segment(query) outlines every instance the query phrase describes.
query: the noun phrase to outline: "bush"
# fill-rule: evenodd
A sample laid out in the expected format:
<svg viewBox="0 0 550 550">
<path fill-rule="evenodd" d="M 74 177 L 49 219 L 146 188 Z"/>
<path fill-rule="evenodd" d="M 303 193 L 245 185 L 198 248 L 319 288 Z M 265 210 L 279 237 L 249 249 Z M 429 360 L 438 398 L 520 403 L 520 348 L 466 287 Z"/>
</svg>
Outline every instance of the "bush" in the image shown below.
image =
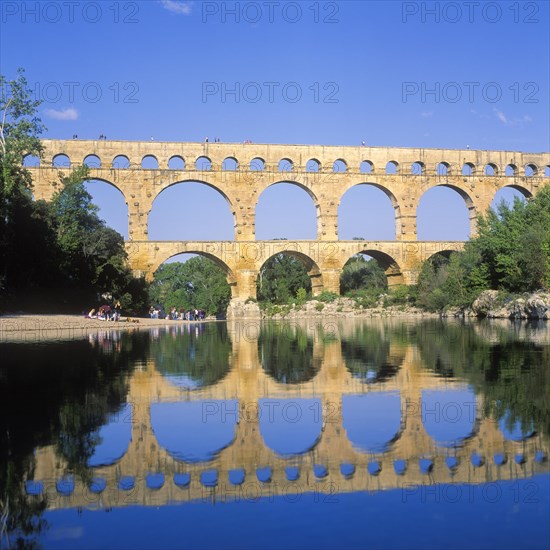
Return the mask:
<svg viewBox="0 0 550 550">
<path fill-rule="evenodd" d="M 321 302 L 330 303 L 336 300 L 339 296 L 335 293 L 328 291 L 324 291 L 316 297 L 317 300 Z"/>
<path fill-rule="evenodd" d="M 315 309 L 318 311 L 322 311 L 324 309 L 325 305 L 324 303 L 318 303 L 315 305 Z"/>
</svg>

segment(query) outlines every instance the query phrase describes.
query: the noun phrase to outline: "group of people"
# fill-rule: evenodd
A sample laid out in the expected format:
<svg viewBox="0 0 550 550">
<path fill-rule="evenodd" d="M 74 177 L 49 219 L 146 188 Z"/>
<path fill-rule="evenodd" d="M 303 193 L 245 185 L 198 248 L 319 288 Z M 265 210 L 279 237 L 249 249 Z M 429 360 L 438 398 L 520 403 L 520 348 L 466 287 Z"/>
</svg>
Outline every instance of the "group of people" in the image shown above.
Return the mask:
<svg viewBox="0 0 550 550">
<path fill-rule="evenodd" d="M 169 313 L 165 313 L 162 306 L 151 306 L 149 312 L 150 318 L 154 319 L 177 320 L 184 320 L 189 321 L 204 320 L 206 316 L 205 312 L 201 309 L 190 309 L 186 311 L 183 307 L 178 311 L 176 307 L 172 307 Z"/>
<path fill-rule="evenodd" d="M 109 321 L 119 321 L 121 312 L 121 303 L 117 300 L 112 308 L 108 303 L 101 306 L 96 310 L 95 307 L 88 312 L 87 318 L 94 319 Z"/>
<path fill-rule="evenodd" d="M 217 136 L 214 140 L 214 143 L 219 143 L 220 141 L 220 140 Z M 208 143 L 209 142 L 209 138 L 207 137 L 205 137 L 205 143 Z"/>
</svg>

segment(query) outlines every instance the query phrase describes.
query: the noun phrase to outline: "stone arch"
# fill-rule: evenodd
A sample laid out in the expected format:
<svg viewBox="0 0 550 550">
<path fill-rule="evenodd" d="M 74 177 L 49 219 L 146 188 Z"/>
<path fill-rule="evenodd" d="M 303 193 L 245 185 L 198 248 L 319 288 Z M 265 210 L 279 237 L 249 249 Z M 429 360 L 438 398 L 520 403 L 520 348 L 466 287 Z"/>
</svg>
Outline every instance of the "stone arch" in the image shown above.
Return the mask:
<svg viewBox="0 0 550 550">
<path fill-rule="evenodd" d="M 203 185 L 214 190 L 226 200 L 229 210 L 233 218 L 234 230 L 234 238 L 237 227 L 237 222 L 234 201 L 218 186 L 208 181 L 194 178 L 188 178 L 171 182 L 157 189 L 155 194 L 151 199 L 151 206 L 148 212 L 148 218 L 147 225 L 149 228 L 149 218 L 156 200 L 165 191 L 178 185 L 187 183 Z M 185 220 L 181 220 L 181 223 L 186 223 Z"/>
<path fill-rule="evenodd" d="M 22 165 L 26 167 L 39 167 L 41 163 L 40 162 L 40 158 L 36 155 L 31 154 L 27 154 L 23 156 L 22 161 Z"/>
<path fill-rule="evenodd" d="M 148 155 L 143 156 L 140 165 L 142 169 L 153 170 L 157 170 L 159 169 L 159 165 L 158 158 L 154 155 L 150 154 L 146 154 Z"/>
<path fill-rule="evenodd" d="M 321 171 L 321 163 L 318 159 L 314 158 L 310 158 L 306 163 L 306 172 L 311 172 L 316 173 Z"/>
<path fill-rule="evenodd" d="M 386 174 L 391 175 L 399 174 L 400 170 L 400 167 L 398 162 L 394 160 L 389 160 L 386 165 L 385 172 Z"/>
<path fill-rule="evenodd" d="M 467 162 L 463 164 L 462 169 L 462 175 L 465 176 L 474 176 L 475 174 L 475 166 L 472 162 Z"/>
<path fill-rule="evenodd" d="M 312 189 L 303 183 L 288 179 L 283 179 L 276 181 L 269 184 L 259 192 L 254 207 L 254 219 L 257 220 L 257 211 L 260 200 L 265 191 L 279 184 L 289 184 L 299 188 L 306 192 L 312 200 L 315 211 L 317 223 L 315 240 L 322 234 L 322 215 L 320 202 L 316 195 L 312 190 Z"/>
<path fill-rule="evenodd" d="M 544 176 L 546 177 L 550 177 L 550 164 L 547 164 L 544 169 Z"/>
<path fill-rule="evenodd" d="M 419 219 L 418 213 L 422 200 L 429 191 L 436 188 L 449 188 L 456 192 L 463 200 L 468 211 L 469 223 L 469 234 L 471 235 L 475 234 L 477 210 L 475 203 L 468 192 L 460 187 L 446 183 L 440 183 L 427 189 L 419 198 L 416 210 L 417 224 Z M 443 239 L 446 240 L 453 240 L 451 239 Z M 425 240 L 423 238 L 419 240 Z"/>
<path fill-rule="evenodd" d="M 448 162 L 444 161 L 440 161 L 442 162 L 437 163 L 435 168 L 436 174 L 436 175 L 441 176 L 447 176 L 451 174 L 451 166 Z"/>
<path fill-rule="evenodd" d="M 348 166 L 345 160 L 339 158 L 334 161 L 334 162 L 332 166 L 332 171 L 336 173 L 340 173 L 347 172 L 348 170 Z"/>
<path fill-rule="evenodd" d="M 370 174 L 373 173 L 375 168 L 373 162 L 369 160 L 363 160 L 360 164 L 359 169 L 360 173 L 366 173 Z"/>
<path fill-rule="evenodd" d="M 99 156 L 95 154 L 88 154 L 83 160 L 83 165 L 85 165 L 89 167 L 90 168 L 101 168 L 102 162 L 101 164 L 101 160 Z"/>
<path fill-rule="evenodd" d="M 208 156 L 204 155 L 199 155 L 195 160 L 195 170 L 200 171 L 208 171 L 212 170 L 212 161 Z"/>
<path fill-rule="evenodd" d="M 118 155 L 113 158 L 112 164 L 112 168 L 117 169 L 126 169 L 130 168 L 130 162 L 129 158 L 125 155 Z"/>
<path fill-rule="evenodd" d="M 512 177 L 517 176 L 519 172 L 518 171 L 518 166 L 513 163 L 509 163 L 505 168 L 505 176 Z"/>
<path fill-rule="evenodd" d="M 308 255 L 299 250 L 293 249 L 292 241 L 288 241 L 288 246 L 285 246 L 284 249 L 277 252 L 262 260 L 257 267 L 257 274 L 258 276 L 264 264 L 273 257 L 279 254 L 285 254 L 293 257 L 301 261 L 304 265 L 311 281 L 311 285 L 312 295 L 315 296 L 319 295 L 324 289 L 324 285 L 323 276 L 318 264 Z"/>
<path fill-rule="evenodd" d="M 495 193 L 496 194 L 499 190 L 507 188 L 510 188 L 515 190 L 522 194 L 526 199 L 530 199 L 534 196 L 532 192 L 527 188 L 521 185 L 517 184 L 510 184 L 508 185 L 504 185 L 499 188 Z M 493 195 L 493 199 L 494 201 L 494 197 Z"/>
<path fill-rule="evenodd" d="M 225 158 L 222 163 L 222 170 L 227 171 L 236 171 L 239 169 L 239 165 L 238 161 L 235 157 L 231 156 Z"/>
<path fill-rule="evenodd" d="M 290 172 L 294 170 L 294 165 L 293 161 L 289 158 L 285 158 L 287 157 L 281 159 L 278 163 L 277 167 L 277 171 L 282 172 Z"/>
<path fill-rule="evenodd" d="M 395 239 L 400 233 L 401 215 L 401 211 L 399 203 L 395 195 L 385 186 L 372 181 L 361 181 L 363 182 L 354 183 L 345 188 L 338 201 L 337 210 L 337 215 L 344 196 L 350 189 L 357 186 L 364 185 L 375 187 L 384 193 L 389 199 L 394 209 L 395 227 L 395 234 L 390 240 Z"/>
<path fill-rule="evenodd" d="M 233 269 L 220 257 L 213 252 L 206 252 L 194 247 L 188 247 L 186 242 L 182 242 L 171 245 L 168 252 L 156 257 L 150 262 L 147 277 L 148 282 L 152 280 L 154 274 L 160 266 L 172 257 L 183 254 L 196 254 L 207 258 L 211 260 L 217 265 L 226 273 L 227 281 L 231 289 L 232 297 L 236 297 L 236 288 L 237 280 Z"/>
<path fill-rule="evenodd" d="M 251 171 L 264 171 L 265 169 L 265 159 L 264 159 L 260 157 L 254 157 L 250 162 L 249 166 Z"/>
<path fill-rule="evenodd" d="M 344 258 L 341 268 L 354 256 L 358 254 L 364 254 L 369 256 L 376 260 L 385 273 L 388 281 L 388 287 L 390 287 L 404 284 L 404 279 L 401 267 L 395 259 L 387 253 L 377 250 L 372 249 L 367 246 L 356 251 Z"/>
<path fill-rule="evenodd" d="M 64 168 L 68 168 L 71 166 L 71 162 L 69 156 L 63 153 L 59 153 L 59 154 L 54 155 L 52 159 L 52 166 L 55 167 Z"/>
<path fill-rule="evenodd" d="M 487 176 L 495 176 L 499 175 L 499 171 L 497 165 L 494 163 L 487 163 L 484 168 L 484 175 Z"/>
<path fill-rule="evenodd" d="M 425 172 L 425 163 L 421 161 L 416 161 L 412 163 L 411 168 L 411 174 L 414 175 L 423 175 Z"/>
<path fill-rule="evenodd" d="M 184 170 L 185 168 L 185 162 L 184 158 L 180 155 L 174 155 L 169 158 L 168 163 L 168 169 L 175 170 Z"/>
<path fill-rule="evenodd" d="M 539 175 L 538 174 L 538 166 L 533 163 L 529 163 L 525 165 L 524 173 L 525 177 L 530 177 Z"/>
</svg>

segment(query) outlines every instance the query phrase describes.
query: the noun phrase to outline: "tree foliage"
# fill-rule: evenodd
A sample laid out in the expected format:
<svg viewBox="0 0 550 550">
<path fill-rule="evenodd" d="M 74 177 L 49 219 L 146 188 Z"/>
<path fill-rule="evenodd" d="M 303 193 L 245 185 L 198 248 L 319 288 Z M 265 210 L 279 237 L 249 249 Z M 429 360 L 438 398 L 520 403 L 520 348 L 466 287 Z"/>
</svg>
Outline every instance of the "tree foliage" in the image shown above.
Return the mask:
<svg viewBox="0 0 550 550">
<path fill-rule="evenodd" d="M 500 290 L 511 293 L 528 292 L 550 288 L 550 186 L 546 185 L 533 199 L 526 202 L 516 199 L 511 207 L 504 202 L 478 219 L 479 235 L 466 244 L 463 252 L 454 253 L 448 258 L 437 255 L 424 263 L 418 280 L 417 303 L 422 307 L 435 311 L 451 306 L 463 307 L 471 304 L 484 289 Z"/>
<path fill-rule="evenodd" d="M 153 305 L 162 305 L 165 311 L 169 311 L 172 307 L 189 309 L 193 308 L 202 309 L 209 315 L 225 313 L 231 297 L 231 292 L 225 272 L 213 261 L 200 255 L 190 259 L 184 263 L 176 262 L 161 265 L 154 275 L 154 280 L 150 287 L 149 298 Z"/>
<path fill-rule="evenodd" d="M 284 304 L 296 298 L 300 289 L 304 289 L 308 295 L 311 293 L 311 281 L 303 262 L 299 259 L 289 254 L 281 253 L 275 255 L 265 262 L 260 271 L 257 283 L 257 293 L 259 301 L 266 301 L 279 304 Z M 303 300 L 303 292 L 300 292 L 299 300 Z"/>
</svg>

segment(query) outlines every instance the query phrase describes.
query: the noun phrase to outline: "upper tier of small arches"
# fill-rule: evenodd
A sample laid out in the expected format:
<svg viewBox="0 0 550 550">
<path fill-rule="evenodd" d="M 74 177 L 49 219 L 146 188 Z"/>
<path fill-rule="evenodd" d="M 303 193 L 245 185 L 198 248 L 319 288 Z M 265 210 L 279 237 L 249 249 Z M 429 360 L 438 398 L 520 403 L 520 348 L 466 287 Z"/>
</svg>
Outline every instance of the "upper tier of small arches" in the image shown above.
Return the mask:
<svg viewBox="0 0 550 550">
<path fill-rule="evenodd" d="M 23 158 L 23 165 L 29 167 L 44 166 L 62 168 L 74 167 L 82 164 L 92 168 L 161 170 L 212 171 L 258 171 L 292 173 L 308 172 L 313 173 L 352 173 L 421 176 L 430 174 L 443 177 L 448 176 L 483 176 L 494 177 L 498 176 L 515 177 L 550 176 L 550 163 L 540 165 L 530 162 L 523 165 L 512 162 L 505 164 L 490 162 L 479 164 L 471 162 L 455 163 L 442 160 L 435 163 L 427 163 L 421 160 L 403 163 L 393 160 L 376 164 L 371 160 L 365 159 L 358 164 L 351 165 L 343 157 L 322 163 L 318 158 L 310 158 L 303 163 L 295 162 L 291 157 L 284 157 L 275 162 L 270 163 L 258 156 L 241 160 L 232 155 L 218 160 L 206 154 L 195 156 L 174 155 L 160 159 L 151 153 L 136 159 L 122 154 L 111 157 L 101 157 L 96 154 L 87 154 L 83 158 L 71 159 L 66 153 L 59 153 L 45 158 L 43 162 L 35 155 L 28 155 Z"/>
</svg>

